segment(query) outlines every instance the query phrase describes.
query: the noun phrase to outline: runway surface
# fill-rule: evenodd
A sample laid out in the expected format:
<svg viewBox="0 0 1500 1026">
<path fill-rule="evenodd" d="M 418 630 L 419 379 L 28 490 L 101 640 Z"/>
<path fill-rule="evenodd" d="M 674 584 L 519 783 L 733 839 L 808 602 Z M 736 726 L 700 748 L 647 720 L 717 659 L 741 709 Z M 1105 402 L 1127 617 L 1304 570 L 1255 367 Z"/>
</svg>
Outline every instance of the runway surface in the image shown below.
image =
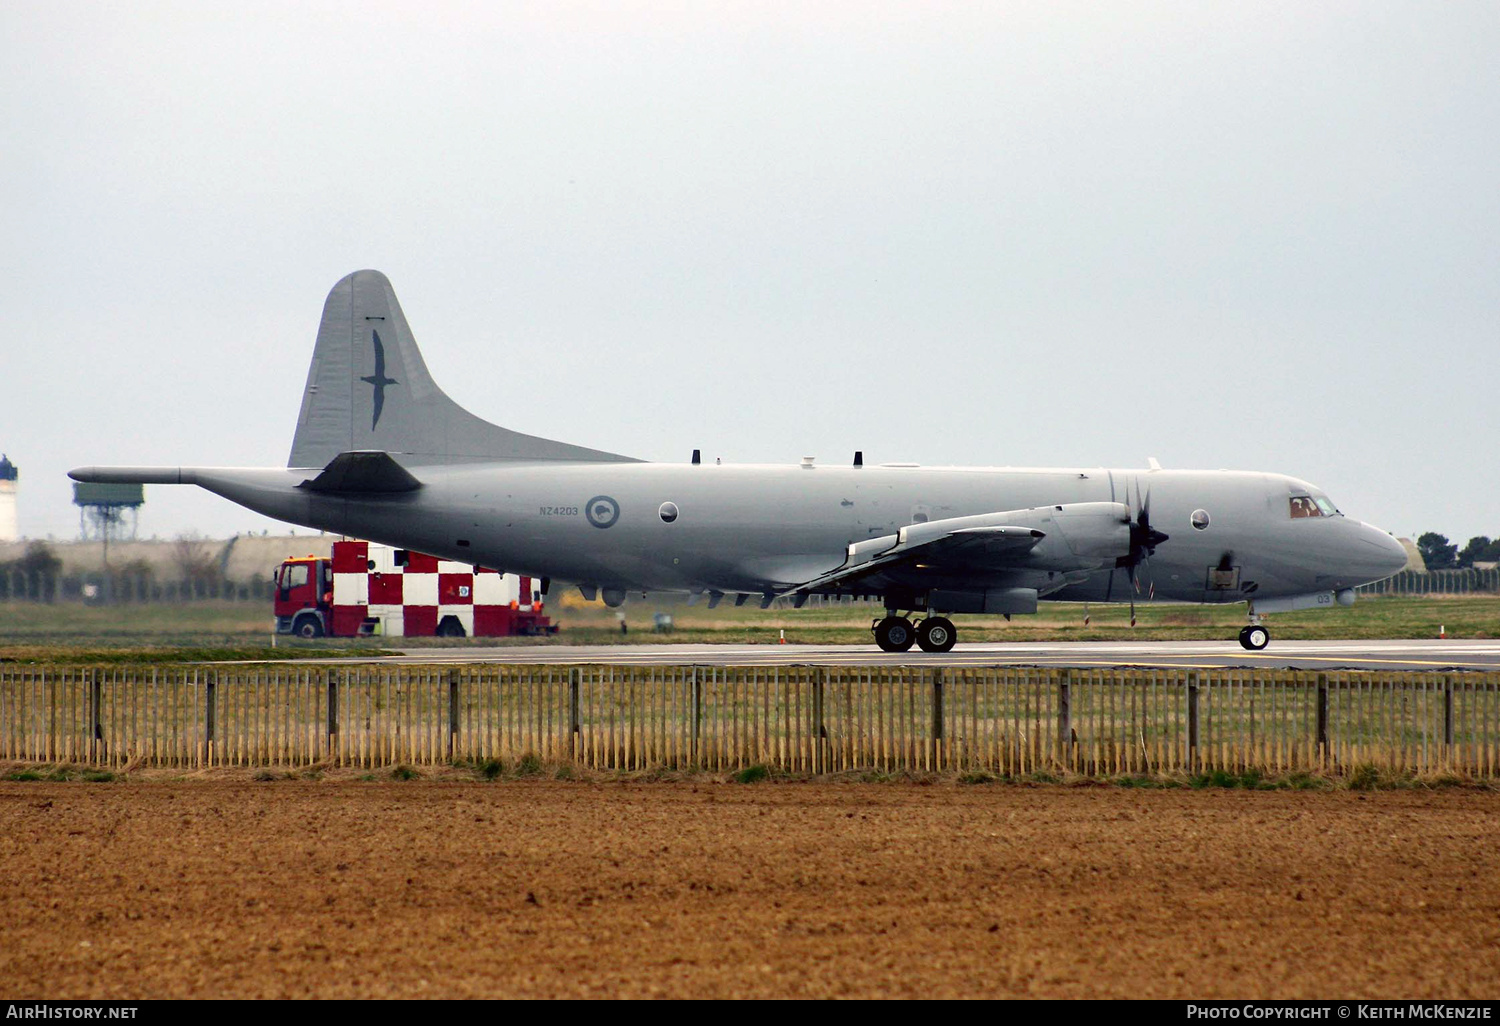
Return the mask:
<svg viewBox="0 0 1500 1026">
<path fill-rule="evenodd" d="M 1405 641 L 1275 641 L 1262 652 L 1248 652 L 1232 641 L 1116 643 L 1108 642 L 961 644 L 945 655 L 929 655 L 916 650 L 899 654 L 885 654 L 872 645 L 677 645 L 665 644 L 598 646 L 544 645 L 414 649 L 379 661 L 414 663 L 458 663 L 481 662 L 562 664 L 599 663 L 641 665 L 890 665 L 1201 668 L 1252 667 L 1267 669 L 1379 669 L 1421 671 L 1458 670 L 1500 670 L 1500 641 L 1409 640 Z"/>
</svg>

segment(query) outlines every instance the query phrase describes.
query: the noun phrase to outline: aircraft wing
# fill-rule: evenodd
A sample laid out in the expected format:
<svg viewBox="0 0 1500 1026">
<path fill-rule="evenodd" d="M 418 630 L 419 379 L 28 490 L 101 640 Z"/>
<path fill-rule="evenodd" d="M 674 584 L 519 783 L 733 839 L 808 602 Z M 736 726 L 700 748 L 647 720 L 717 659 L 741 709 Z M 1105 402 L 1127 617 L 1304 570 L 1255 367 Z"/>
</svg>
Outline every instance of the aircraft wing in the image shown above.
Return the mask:
<svg viewBox="0 0 1500 1026">
<path fill-rule="evenodd" d="M 894 534 L 849 544 L 843 564 L 790 590 L 796 594 L 851 586 L 871 576 L 916 571 L 935 578 L 984 576 L 1013 571 L 1087 571 L 1111 564 L 1130 550 L 1130 511 L 1124 504 L 1103 502 L 1069 504 L 945 519 L 906 526 Z"/>
</svg>

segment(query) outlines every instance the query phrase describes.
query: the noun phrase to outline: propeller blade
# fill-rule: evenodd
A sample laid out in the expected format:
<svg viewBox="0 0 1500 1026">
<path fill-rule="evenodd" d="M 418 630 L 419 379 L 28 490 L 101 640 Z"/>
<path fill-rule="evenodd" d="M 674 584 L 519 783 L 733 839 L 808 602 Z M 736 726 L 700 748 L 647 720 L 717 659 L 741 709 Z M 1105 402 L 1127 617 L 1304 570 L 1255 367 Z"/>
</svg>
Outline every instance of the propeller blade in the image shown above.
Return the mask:
<svg viewBox="0 0 1500 1026">
<path fill-rule="evenodd" d="M 1151 487 L 1147 488 L 1143 497 L 1137 477 L 1126 489 L 1125 500 L 1129 530 L 1129 548 L 1127 554 L 1116 559 L 1106 590 L 1106 602 L 1112 597 L 1115 568 L 1126 569 L 1130 587 L 1131 625 L 1136 626 L 1135 597 L 1141 594 L 1139 568 L 1146 564 L 1158 545 L 1168 540 L 1168 534 L 1152 528 L 1150 521 Z M 1148 584 L 1148 601 L 1154 600 L 1154 578 Z M 1131 490 L 1134 490 L 1134 509 L 1131 503 Z"/>
</svg>

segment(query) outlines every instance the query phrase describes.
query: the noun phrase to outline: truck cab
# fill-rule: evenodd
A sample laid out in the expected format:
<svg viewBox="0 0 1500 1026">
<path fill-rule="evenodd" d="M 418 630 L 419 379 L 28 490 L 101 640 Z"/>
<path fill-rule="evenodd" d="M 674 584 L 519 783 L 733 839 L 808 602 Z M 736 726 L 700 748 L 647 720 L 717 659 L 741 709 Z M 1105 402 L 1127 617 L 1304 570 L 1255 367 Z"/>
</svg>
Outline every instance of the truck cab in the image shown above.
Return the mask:
<svg viewBox="0 0 1500 1026">
<path fill-rule="evenodd" d="M 312 638 L 327 635 L 332 602 L 332 573 L 330 560 L 311 556 L 287 559 L 278 567 L 273 576 L 275 586 L 274 609 L 277 633 Z"/>
</svg>

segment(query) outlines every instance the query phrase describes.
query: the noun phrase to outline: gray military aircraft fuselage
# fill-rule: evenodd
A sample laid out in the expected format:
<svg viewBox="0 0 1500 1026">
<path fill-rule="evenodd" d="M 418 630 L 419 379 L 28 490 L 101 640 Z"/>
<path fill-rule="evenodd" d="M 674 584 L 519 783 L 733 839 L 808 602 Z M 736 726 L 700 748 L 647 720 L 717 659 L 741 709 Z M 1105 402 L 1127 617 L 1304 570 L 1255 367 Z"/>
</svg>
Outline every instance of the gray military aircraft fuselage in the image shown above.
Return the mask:
<svg viewBox="0 0 1500 1026">
<path fill-rule="evenodd" d="M 279 520 L 538 577 L 570 581 L 616 605 L 630 592 L 668 591 L 707 594 L 711 602 L 819 594 L 880 596 L 888 612 L 874 630 L 882 649 L 947 651 L 956 639 L 951 613 L 1034 613 L 1038 600 L 1246 602 L 1251 621 L 1239 638 L 1250 649 L 1267 644 L 1263 613 L 1353 602 L 1355 587 L 1384 578 L 1404 567 L 1407 553 L 1389 534 L 1342 515 L 1322 490 L 1277 474 L 1219 471 L 919 467 L 804 461 L 799 465 L 660 464 L 519 434 L 480 420 L 458 407 L 432 382 L 386 278 L 364 270 L 339 281 L 326 303 L 288 468 L 90 467 L 71 472 L 77 480 L 195 484 Z"/>
</svg>

